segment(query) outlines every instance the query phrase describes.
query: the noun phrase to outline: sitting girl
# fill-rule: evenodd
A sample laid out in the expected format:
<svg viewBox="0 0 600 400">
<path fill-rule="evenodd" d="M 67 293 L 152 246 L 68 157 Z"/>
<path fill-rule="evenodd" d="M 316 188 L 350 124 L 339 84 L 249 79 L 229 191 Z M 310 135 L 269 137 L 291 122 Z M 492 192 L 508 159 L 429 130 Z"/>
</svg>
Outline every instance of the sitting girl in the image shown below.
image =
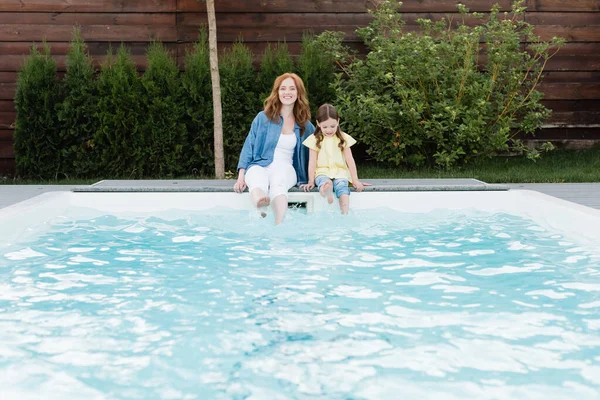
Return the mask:
<svg viewBox="0 0 600 400">
<path fill-rule="evenodd" d="M 316 184 L 321 195 L 326 198 L 329 204 L 333 203 L 333 192 L 339 200 L 339 204 L 342 214 L 347 214 L 349 208 L 350 182 L 358 193 L 363 190 L 364 184 L 359 181 L 355 162 L 350 147 L 357 142 L 349 135 L 341 131 L 339 127 L 339 116 L 337 110 L 331 104 L 323 104 L 318 110 L 316 118 L 317 126 L 314 133 L 304 140 L 303 144 L 310 149 L 308 168 L 308 184 L 303 186 L 305 191 L 312 189 Z"/>
</svg>

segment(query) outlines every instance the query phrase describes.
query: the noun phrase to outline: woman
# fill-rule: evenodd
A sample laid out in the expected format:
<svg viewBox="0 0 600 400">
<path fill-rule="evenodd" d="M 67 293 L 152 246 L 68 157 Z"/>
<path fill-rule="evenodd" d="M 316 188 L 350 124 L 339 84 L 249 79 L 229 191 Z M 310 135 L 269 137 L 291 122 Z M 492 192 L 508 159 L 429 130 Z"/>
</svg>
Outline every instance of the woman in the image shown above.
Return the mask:
<svg viewBox="0 0 600 400">
<path fill-rule="evenodd" d="M 266 209 L 271 203 L 275 214 L 275 223 L 280 224 L 283 220 L 287 207 L 287 191 L 295 185 L 307 184 L 308 148 L 302 145 L 302 136 L 312 134 L 315 129 L 310 120 L 310 110 L 305 88 L 300 77 L 292 73 L 286 73 L 276 78 L 271 92 L 265 101 L 263 110 L 255 117 L 241 152 L 238 167 L 238 179 L 234 186 L 235 192 L 242 193 L 247 186 L 252 202 L 261 212 L 262 217 L 266 216 Z"/>
</svg>

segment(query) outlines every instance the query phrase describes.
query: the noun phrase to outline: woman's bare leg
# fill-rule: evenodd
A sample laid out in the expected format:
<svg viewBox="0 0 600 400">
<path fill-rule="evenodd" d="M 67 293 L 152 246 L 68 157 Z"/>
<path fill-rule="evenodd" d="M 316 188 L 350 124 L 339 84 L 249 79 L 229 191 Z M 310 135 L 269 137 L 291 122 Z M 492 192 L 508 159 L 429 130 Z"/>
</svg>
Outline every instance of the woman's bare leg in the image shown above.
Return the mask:
<svg viewBox="0 0 600 400">
<path fill-rule="evenodd" d="M 266 207 L 270 205 L 270 200 L 269 196 L 265 194 L 263 190 L 259 188 L 254 188 L 250 194 L 251 200 L 254 206 L 259 209 L 262 217 L 266 217 Z"/>
<path fill-rule="evenodd" d="M 273 199 L 272 204 L 275 215 L 275 224 L 278 225 L 282 223 L 288 206 L 287 195 L 278 195 Z"/>
</svg>

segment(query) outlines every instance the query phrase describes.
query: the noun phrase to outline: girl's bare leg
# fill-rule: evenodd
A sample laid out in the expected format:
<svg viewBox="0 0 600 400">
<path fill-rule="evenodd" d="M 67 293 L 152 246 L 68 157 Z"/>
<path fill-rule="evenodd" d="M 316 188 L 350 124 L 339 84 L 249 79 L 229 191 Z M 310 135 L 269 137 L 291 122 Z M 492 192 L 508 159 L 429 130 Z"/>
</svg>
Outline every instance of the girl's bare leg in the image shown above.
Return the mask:
<svg viewBox="0 0 600 400">
<path fill-rule="evenodd" d="M 333 198 L 333 185 L 331 181 L 329 181 L 322 185 L 319 191 L 322 197 L 326 197 L 329 204 L 332 204 L 334 199 Z"/>
<path fill-rule="evenodd" d="M 339 204 L 343 215 L 347 215 L 349 210 L 349 195 L 347 194 L 342 194 L 339 199 Z"/>
<path fill-rule="evenodd" d="M 273 200 L 272 204 L 275 215 L 275 224 L 278 225 L 282 223 L 288 206 L 287 195 L 277 195 Z"/>
</svg>

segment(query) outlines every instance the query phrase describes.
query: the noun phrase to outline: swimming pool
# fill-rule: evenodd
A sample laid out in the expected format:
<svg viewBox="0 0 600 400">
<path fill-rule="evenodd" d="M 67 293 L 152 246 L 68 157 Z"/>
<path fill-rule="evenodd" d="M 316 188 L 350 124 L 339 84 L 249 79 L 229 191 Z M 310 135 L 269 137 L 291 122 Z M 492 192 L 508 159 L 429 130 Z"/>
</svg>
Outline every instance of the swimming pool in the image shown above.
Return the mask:
<svg viewBox="0 0 600 400">
<path fill-rule="evenodd" d="M 345 219 L 315 194 L 292 193 L 289 198 L 303 207 L 291 211 L 282 227 L 249 212 L 246 195 L 223 193 L 49 193 L 0 211 L 0 384 L 5 398 L 206 398 L 459 399 L 596 399 L 600 394 L 600 212 L 533 192 L 509 191 L 505 192 L 398 192 L 352 194 L 352 214 Z"/>
</svg>

